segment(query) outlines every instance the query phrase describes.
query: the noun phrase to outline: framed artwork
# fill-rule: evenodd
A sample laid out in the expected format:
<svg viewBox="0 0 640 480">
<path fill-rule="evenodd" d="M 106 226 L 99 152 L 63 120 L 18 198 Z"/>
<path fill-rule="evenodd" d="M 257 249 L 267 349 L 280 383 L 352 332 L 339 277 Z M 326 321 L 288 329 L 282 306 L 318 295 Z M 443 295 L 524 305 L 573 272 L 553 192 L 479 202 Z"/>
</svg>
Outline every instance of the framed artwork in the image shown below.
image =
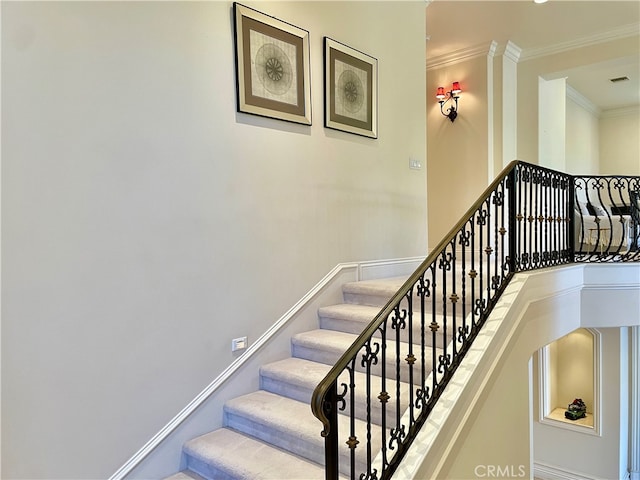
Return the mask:
<svg viewBox="0 0 640 480">
<path fill-rule="evenodd" d="M 311 125 L 311 102 L 309 40 L 309 32 L 240 4 L 234 2 L 237 94 L 237 111 L 304 124 Z"/>
<path fill-rule="evenodd" d="M 377 59 L 333 40 L 325 36 L 324 43 L 325 83 L 325 127 L 340 130 L 377 139 Z"/>
</svg>

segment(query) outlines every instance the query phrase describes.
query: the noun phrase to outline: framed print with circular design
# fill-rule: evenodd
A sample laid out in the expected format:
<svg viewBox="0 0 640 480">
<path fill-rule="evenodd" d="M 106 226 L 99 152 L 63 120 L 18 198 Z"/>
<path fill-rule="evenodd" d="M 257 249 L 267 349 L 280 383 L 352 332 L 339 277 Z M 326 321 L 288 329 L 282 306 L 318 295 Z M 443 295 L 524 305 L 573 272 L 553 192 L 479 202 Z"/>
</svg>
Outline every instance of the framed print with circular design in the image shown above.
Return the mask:
<svg viewBox="0 0 640 480">
<path fill-rule="evenodd" d="M 329 38 L 325 36 L 324 41 L 325 93 L 325 126 L 331 128 L 377 139 L 377 59 Z"/>
<path fill-rule="evenodd" d="M 237 111 L 299 123 L 311 125 L 311 99 L 309 45 L 309 32 L 280 20 L 240 4 L 234 2 L 237 96 Z"/>
</svg>

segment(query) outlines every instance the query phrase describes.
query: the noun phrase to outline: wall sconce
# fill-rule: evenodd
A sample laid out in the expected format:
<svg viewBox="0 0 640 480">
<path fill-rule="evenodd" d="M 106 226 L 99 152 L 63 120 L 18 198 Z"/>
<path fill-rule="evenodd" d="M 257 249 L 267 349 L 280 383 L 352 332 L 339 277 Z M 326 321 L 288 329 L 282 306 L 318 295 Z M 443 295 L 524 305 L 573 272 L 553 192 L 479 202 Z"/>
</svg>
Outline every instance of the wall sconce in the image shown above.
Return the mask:
<svg viewBox="0 0 640 480">
<path fill-rule="evenodd" d="M 444 87 L 438 87 L 436 97 L 440 103 L 441 113 L 445 116 L 449 118 L 453 122 L 457 118 L 457 113 L 459 94 L 461 90 L 459 82 L 453 82 L 452 87 L 450 91 L 446 92 L 445 91 Z M 447 111 L 447 113 L 444 112 L 443 108 L 445 104 L 450 101 L 455 102 L 455 105 L 452 104 Z"/>
</svg>

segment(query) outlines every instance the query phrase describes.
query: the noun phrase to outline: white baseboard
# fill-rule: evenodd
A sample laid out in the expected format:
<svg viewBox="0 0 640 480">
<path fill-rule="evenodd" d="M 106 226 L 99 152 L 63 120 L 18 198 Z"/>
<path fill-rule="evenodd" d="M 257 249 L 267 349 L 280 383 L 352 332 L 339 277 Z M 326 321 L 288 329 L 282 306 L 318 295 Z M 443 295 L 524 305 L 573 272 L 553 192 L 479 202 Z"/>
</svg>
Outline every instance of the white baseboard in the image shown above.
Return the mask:
<svg viewBox="0 0 640 480">
<path fill-rule="evenodd" d="M 554 466 L 536 462 L 534 464 L 534 478 L 541 480 L 596 480 L 597 477 L 587 475 L 583 473 L 580 473 L 564 469 Z"/>
<path fill-rule="evenodd" d="M 358 263 L 358 280 L 366 280 L 404 276 L 409 276 L 419 267 L 426 257 L 414 257 L 410 258 L 364 262 Z"/>
</svg>

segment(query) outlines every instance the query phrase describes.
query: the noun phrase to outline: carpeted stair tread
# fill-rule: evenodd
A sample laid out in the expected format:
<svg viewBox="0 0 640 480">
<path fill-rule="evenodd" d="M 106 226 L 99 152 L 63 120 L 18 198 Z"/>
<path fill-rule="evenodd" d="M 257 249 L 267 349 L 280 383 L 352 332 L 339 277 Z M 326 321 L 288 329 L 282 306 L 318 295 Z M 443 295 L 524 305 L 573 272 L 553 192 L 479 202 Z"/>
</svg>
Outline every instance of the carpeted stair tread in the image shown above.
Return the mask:
<svg viewBox="0 0 640 480">
<path fill-rule="evenodd" d="M 380 307 L 347 303 L 328 306 L 319 308 L 318 313 L 321 329 L 340 331 L 345 333 L 360 334 L 376 316 L 380 311 Z M 416 311 L 413 316 L 412 328 L 413 340 L 414 343 L 420 343 L 422 330 L 421 325 L 421 313 Z M 429 313 L 425 317 L 425 344 L 430 346 L 433 345 L 433 337 L 429 329 L 429 325 L 434 318 L 433 314 Z M 409 329 L 406 328 L 401 331 L 401 341 L 409 341 L 408 333 Z M 442 325 L 443 321 L 443 315 L 435 313 L 435 321 Z M 452 338 L 453 334 L 450 327 L 447 332 L 447 338 L 449 342 Z M 436 339 L 437 345 L 441 347 L 442 341 L 438 336 Z M 379 336 L 379 332 L 374 335 Z"/>
<path fill-rule="evenodd" d="M 348 282 L 343 285 L 343 295 L 346 302 L 351 303 L 361 303 L 365 305 L 382 306 L 395 294 L 404 283 L 408 277 L 394 277 L 384 279 Z"/>
<path fill-rule="evenodd" d="M 316 463 L 322 464 L 324 460 L 324 438 L 320 435 L 322 424 L 314 417 L 308 404 L 260 390 L 227 401 L 224 406 L 225 422 L 228 427 L 256 438 Z M 340 441 L 341 468 L 348 468 L 348 460 L 349 450 L 345 442 L 349 435 L 343 429 L 348 428 L 348 420 L 340 422 L 339 434 L 345 441 Z M 366 423 L 355 419 L 356 434 L 364 438 L 366 434 Z M 372 434 L 372 441 L 380 441 L 380 427 L 371 424 Z M 365 452 L 363 448 L 356 461 L 361 469 L 366 468 L 363 457 Z M 373 448 L 377 452 L 380 446 L 378 445 Z"/>
<path fill-rule="evenodd" d="M 265 365 L 261 367 L 261 389 L 309 404 L 314 390 L 330 370 L 332 366 L 292 357 Z M 386 404 L 387 416 L 394 415 L 396 402 L 395 395 L 397 385 L 395 381 L 387 380 L 383 388 L 381 378 L 373 375 L 370 380 L 372 403 L 370 412 L 373 423 L 380 425 L 382 415 L 381 410 L 382 406 L 377 397 L 382 390 L 388 391 L 391 395 Z M 365 421 L 367 417 L 366 404 L 366 393 L 364 387 L 366 383 L 366 374 L 359 372 L 355 372 L 355 384 L 359 386 L 356 390 L 356 417 Z M 409 385 L 401 381 L 400 387 L 402 400 L 401 405 L 402 411 L 406 407 Z M 339 378 L 339 383 L 350 384 L 346 373 Z M 348 413 L 350 408 L 348 404 L 344 413 Z"/>
<path fill-rule="evenodd" d="M 274 362 L 264 365 L 260 368 L 260 385 L 262 389 L 276 394 L 285 396 L 301 402 L 309 403 L 314 389 L 331 369 L 330 365 L 314 362 L 299 358 L 290 357 L 285 359 Z"/>
<path fill-rule="evenodd" d="M 220 480 L 271 480 L 294 479 L 324 480 L 325 472 L 322 466 L 309 461 L 241 433 L 228 428 L 221 428 L 187 442 L 184 448 L 184 452 L 187 456 L 188 466 L 207 479 Z"/>
<path fill-rule="evenodd" d="M 264 365 L 260 369 L 260 390 L 227 401 L 224 406 L 224 427 L 187 442 L 183 449 L 187 469 L 166 480 L 268 480 L 301 480 L 324 479 L 324 439 L 321 435 L 322 425 L 312 414 L 310 404 L 312 393 L 336 362 L 353 343 L 362 331 L 405 282 L 408 276 L 353 282 L 343 285 L 344 304 L 320 308 L 318 312 L 320 328 L 293 335 L 291 339 L 291 357 Z M 338 380 L 340 386 L 355 384 L 355 396 L 352 406 L 349 389 L 339 417 L 339 450 L 341 474 L 348 475 L 350 467 L 350 450 L 345 441 L 352 435 L 359 443 L 355 450 L 356 472 L 366 472 L 370 466 L 367 461 L 367 438 L 371 438 L 370 457 L 376 458 L 382 440 L 381 423 L 387 428 L 386 440 L 390 438 L 391 429 L 397 428 L 396 419 L 402 416 L 409 401 L 416 403 L 417 383 L 413 385 L 413 394 L 406 382 L 412 373 L 415 382 L 431 373 L 431 358 L 439 361 L 444 350 L 428 346 L 434 340 L 427 324 L 425 331 L 425 370 L 421 361 L 413 363 L 410 352 L 419 357 L 421 348 L 420 304 L 414 295 L 413 306 L 412 353 L 408 342 L 408 328 L 396 330 L 388 321 L 386 331 L 386 356 L 385 360 L 379 340 L 373 339 L 368 356 L 372 375 L 367 382 L 362 364 L 363 348 L 355 362 L 354 382 L 346 370 Z M 436 320 L 442 324 L 442 289 L 435 291 L 436 305 Z M 439 329 L 436 345 L 442 348 L 449 340 L 453 324 L 451 320 L 446 339 Z M 461 275 L 457 275 L 455 284 L 447 285 L 446 297 L 460 288 Z M 396 380 L 396 338 L 400 352 L 400 382 Z M 424 304 L 426 322 L 432 323 L 431 301 Z M 457 301 L 456 318 L 471 311 L 468 307 L 463 311 L 461 299 Z M 354 408 L 354 432 L 347 415 Z M 452 307 L 448 302 L 445 309 L 451 319 Z M 405 298 L 400 309 L 407 309 L 409 300 Z M 388 379 L 380 378 L 384 368 Z M 367 417 L 371 420 L 369 433 L 366 421 Z M 398 390 L 402 399 L 398 405 Z"/>
<path fill-rule="evenodd" d="M 397 292 L 407 279 L 406 277 L 394 277 L 386 279 L 349 282 L 343 286 L 343 296 L 345 303 L 352 304 L 356 304 L 381 308 L 385 306 L 392 296 Z M 471 282 L 465 278 L 465 284 L 463 288 L 461 275 L 457 275 L 455 285 L 451 284 L 449 278 L 446 286 L 442 284 L 442 280 L 439 277 L 436 295 L 436 311 L 442 314 L 442 296 L 444 288 L 446 287 L 446 297 L 449 298 L 454 291 L 459 297 L 462 297 L 462 291 L 466 292 L 464 300 L 467 305 L 467 312 L 471 306 Z M 416 289 L 414 289 L 413 296 L 413 310 L 417 312 L 421 310 L 421 302 Z M 425 299 L 425 311 L 430 311 L 432 307 L 430 296 Z M 403 308 L 407 308 L 407 301 L 405 298 L 401 304 Z M 480 286 L 477 280 L 475 283 L 476 292 Z M 463 301 L 459 299 L 458 306 L 461 307 Z M 451 305 L 447 305 L 450 312 L 451 310 Z"/>
<path fill-rule="evenodd" d="M 292 356 L 330 365 L 335 364 L 344 353 L 357 339 L 357 335 L 329 330 L 318 329 L 297 334 L 292 337 Z M 386 371 L 387 378 L 395 377 L 395 360 L 396 342 L 387 339 L 387 344 Z M 409 352 L 408 343 L 400 342 L 401 358 L 406 358 Z M 401 379 L 407 379 L 409 366 L 405 361 L 401 363 Z M 375 365 L 372 365 L 371 371 L 377 375 L 381 373 L 382 362 L 378 361 Z M 427 356 L 425 366 L 427 370 L 431 371 L 431 357 Z M 356 370 L 365 371 L 359 360 L 356 364 Z M 420 350 L 419 345 L 413 345 L 413 351 L 417 354 Z M 436 348 L 436 356 L 440 356 L 442 352 L 441 348 Z M 414 368 L 414 373 L 418 368 L 417 364 Z M 433 347 L 425 347 L 429 350 Z"/>
</svg>

